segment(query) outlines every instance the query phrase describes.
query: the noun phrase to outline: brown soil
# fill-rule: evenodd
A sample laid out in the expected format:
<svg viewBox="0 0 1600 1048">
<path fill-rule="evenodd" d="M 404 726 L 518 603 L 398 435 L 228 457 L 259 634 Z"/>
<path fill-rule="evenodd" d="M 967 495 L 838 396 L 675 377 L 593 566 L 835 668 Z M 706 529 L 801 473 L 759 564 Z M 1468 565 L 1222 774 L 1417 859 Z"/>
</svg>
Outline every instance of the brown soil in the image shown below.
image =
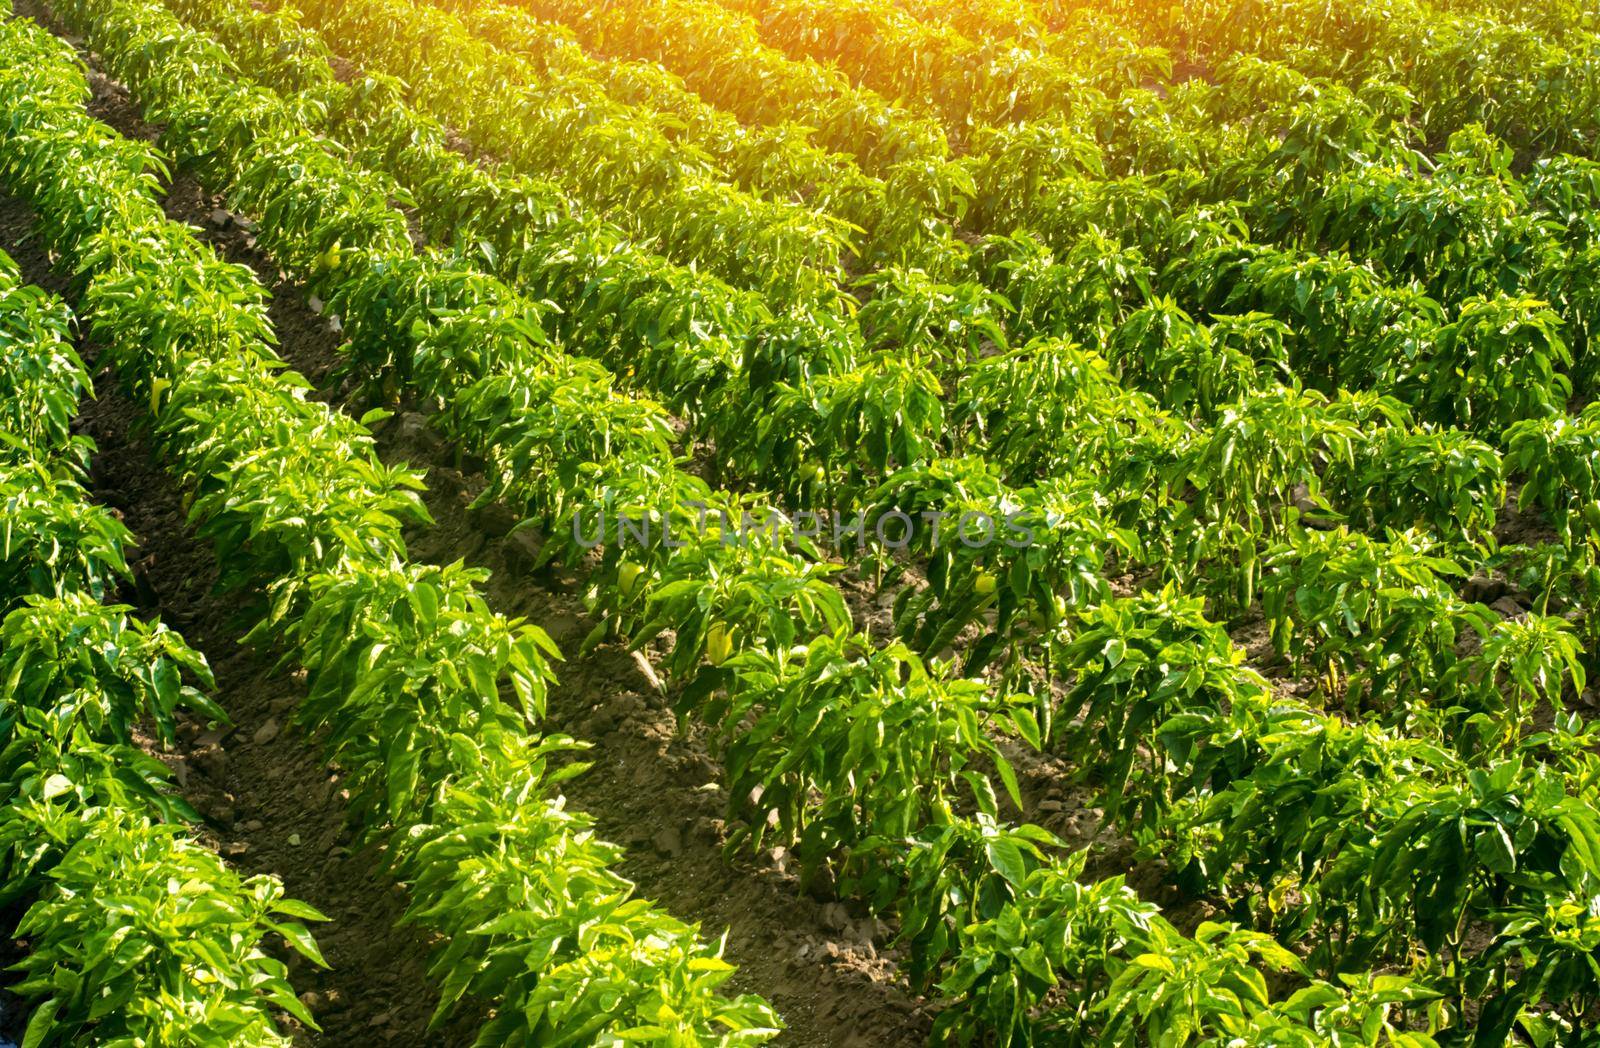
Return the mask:
<svg viewBox="0 0 1600 1048">
<path fill-rule="evenodd" d="M 187 797 L 206 818 L 206 836 L 229 861 L 246 873 L 277 873 L 292 894 L 312 902 L 333 920 L 315 930 L 331 971 L 298 964 L 294 983 L 326 1031 L 324 1037 L 305 1036 L 306 1043 L 464 1043 L 465 1029 L 430 1037 L 423 1033 L 436 999 L 425 973 L 426 944 L 416 933 L 394 927 L 405 906 L 406 896 L 382 871 L 381 848 L 362 847 L 349 823 L 338 774 L 324 763 L 313 741 L 282 729 L 305 693 L 302 673 L 277 668 L 276 653 L 239 646 L 237 639 L 248 624 L 238 611 L 260 595 L 215 593 L 216 559 L 185 523 L 181 495 L 135 426 L 141 410 L 122 396 L 104 393 L 82 418 L 83 430 L 100 445 L 94 472 L 97 495 L 119 510 L 141 541 L 134 567 L 141 613 L 156 614 L 209 656 L 218 679 L 217 697 L 234 722 L 218 731 L 192 721 L 181 726 L 179 751 L 166 757 Z"/>
</svg>

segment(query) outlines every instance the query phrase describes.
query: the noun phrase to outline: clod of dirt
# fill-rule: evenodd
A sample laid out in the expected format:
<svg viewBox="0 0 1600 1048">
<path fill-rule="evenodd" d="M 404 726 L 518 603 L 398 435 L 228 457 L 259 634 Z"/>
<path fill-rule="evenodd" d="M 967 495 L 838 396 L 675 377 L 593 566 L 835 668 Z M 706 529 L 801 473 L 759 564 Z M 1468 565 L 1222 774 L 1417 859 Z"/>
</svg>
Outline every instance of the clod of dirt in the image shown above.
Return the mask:
<svg viewBox="0 0 1600 1048">
<path fill-rule="evenodd" d="M 1497 577 L 1480 575 L 1469 578 L 1463 585 L 1461 592 L 1461 598 L 1469 603 L 1480 603 L 1490 605 L 1508 593 L 1509 585 L 1505 580 Z"/>
</svg>

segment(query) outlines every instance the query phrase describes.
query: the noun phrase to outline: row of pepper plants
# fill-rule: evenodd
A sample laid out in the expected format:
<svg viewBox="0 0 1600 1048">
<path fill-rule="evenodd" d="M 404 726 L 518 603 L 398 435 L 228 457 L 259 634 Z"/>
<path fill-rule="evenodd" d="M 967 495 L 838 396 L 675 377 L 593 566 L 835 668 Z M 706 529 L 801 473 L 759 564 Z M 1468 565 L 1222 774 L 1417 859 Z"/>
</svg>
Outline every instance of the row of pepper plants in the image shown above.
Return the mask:
<svg viewBox="0 0 1600 1048">
<path fill-rule="evenodd" d="M 273 1016 L 283 1011 L 315 1027 L 288 980 L 284 948 L 323 963 L 304 921 L 324 919 L 309 905 L 287 897 L 275 876 L 240 877 L 202 842 L 192 827 L 200 818 L 177 792 L 168 769 L 135 735 L 169 746 L 181 714 L 225 723 L 226 714 L 198 689 L 214 685 L 206 660 L 173 632 L 112 601 L 130 576 L 126 557 L 135 540 L 113 512 L 93 502 L 85 486 L 93 445 L 70 430 L 81 401 L 94 394 L 87 370 L 76 352 L 74 318 L 60 301 L 24 281 L 11 257 L 0 254 L 0 497 L 6 521 L 0 552 L 0 770 L 7 800 L 0 810 L 0 904 L 22 915 L 9 935 L 26 947 L 7 989 L 33 1008 L 22 1039 L 31 1046 L 130 1043 L 287 1046 Z M 7 63 L 26 55 L 14 32 L 4 31 L 0 44 Z M 35 127 L 39 114 L 23 112 L 22 126 Z"/>
<path fill-rule="evenodd" d="M 813 61 L 797 61 L 763 42 L 755 20 L 728 10 L 714 0 L 605 0 L 591 5 L 564 0 L 519 0 L 518 6 L 539 17 L 567 25 L 585 48 L 654 62 L 679 76 L 689 88 L 749 126 L 773 126 L 793 121 L 814 129 L 817 143 L 835 152 L 855 156 L 865 172 L 887 179 L 894 167 L 910 161 L 937 165 L 950 159 L 951 146 L 937 119 L 915 113 L 849 81 L 840 71 Z"/>
<path fill-rule="evenodd" d="M 858 170 L 835 165 L 839 178 L 814 190 L 815 197 L 846 202 L 835 214 L 865 228 L 866 237 L 854 246 L 870 273 L 854 286 L 880 312 L 905 309 L 906 281 L 951 283 L 947 291 L 969 310 L 986 304 L 965 244 L 953 234 L 978 190 L 974 176 L 1015 177 L 1015 163 L 1002 157 L 990 160 L 989 153 L 1047 149 L 1066 154 L 1087 169 L 1096 166 L 1096 147 L 1080 133 L 1052 126 L 1026 129 L 994 143 L 981 164 L 907 162 L 878 181 L 863 182 Z M 413 4 L 366 5 L 358 10 L 307 7 L 319 27 L 340 39 L 342 46 L 360 48 L 351 56 L 408 78 L 424 106 L 459 129 L 477 128 L 477 138 L 499 156 L 515 161 L 526 114 L 497 97 L 464 99 L 450 92 L 431 41 L 450 39 L 449 53 L 468 66 L 485 65 L 488 81 L 522 84 L 545 75 L 522 60 L 535 41 L 549 39 L 553 30 L 503 6 L 440 3 L 446 10 L 460 13 L 461 19 L 446 18 Z M 851 309 L 852 296 L 841 297 L 837 282 L 810 283 L 810 296 L 827 309 Z M 662 126 L 671 126 L 680 104 L 663 102 L 640 113 L 659 115 Z M 864 212 L 860 205 L 860 191 L 870 183 L 872 199 Z M 696 136 L 696 144 L 715 145 L 720 135 Z M 886 307 L 876 304 L 888 292 L 898 301 Z M 796 170 L 819 171 L 815 163 L 794 164 Z M 572 66 L 571 48 L 564 48 L 564 66 Z M 466 32 L 462 20 L 484 38 Z M 486 47 L 486 41 L 501 45 L 502 51 Z M 676 99 L 682 91 L 661 89 Z M 792 290 L 785 275 L 784 297 Z M 622 92 L 636 98 L 632 86 Z"/>
<path fill-rule="evenodd" d="M 1317 285 L 1328 249 L 1348 246 L 1359 262 L 1379 262 L 1373 274 L 1352 273 L 1385 299 L 1417 299 L 1424 293 L 1472 315 L 1470 323 L 1484 329 L 1485 315 L 1532 314 L 1530 294 L 1552 301 L 1569 327 L 1565 337 L 1582 357 L 1586 348 L 1591 296 L 1581 275 L 1592 261 L 1587 242 L 1564 244 L 1549 235 L 1553 220 L 1542 207 L 1521 207 L 1527 217 L 1484 233 L 1480 217 L 1504 210 L 1503 197 L 1455 184 L 1456 156 L 1465 174 L 1481 163 L 1500 164 L 1494 145 L 1464 139 L 1434 171 L 1405 176 L 1415 189 L 1401 211 L 1388 201 L 1396 192 L 1380 183 L 1368 187 L 1373 175 L 1402 164 L 1414 171 L 1424 162 L 1420 154 L 1398 144 L 1378 113 L 1363 113 L 1364 101 L 1336 94 L 1293 105 L 1282 121 L 1261 122 L 1244 140 L 1247 163 L 1234 160 L 1225 176 L 1205 178 L 1192 169 L 1192 179 L 1209 184 L 1203 202 L 1214 214 L 1223 197 L 1240 200 L 1242 210 L 1228 218 L 1268 230 L 1272 239 L 1285 238 L 1284 216 L 1308 215 L 1312 244 L 1264 253 L 1247 232 L 1222 238 L 1204 261 L 1186 267 L 1210 280 L 1203 293 L 1184 301 L 1194 311 L 1247 312 L 1252 305 L 1316 327 L 1319 317 L 1297 317 L 1290 306 L 1316 300 L 1349 301 L 1348 287 Z M 1011 296 L 1011 304 L 1058 300 L 1065 289 L 1050 286 L 1092 258 L 1112 253 L 1129 260 L 1119 282 L 1105 281 L 1122 294 L 1141 295 L 1141 261 L 1155 271 L 1162 261 L 1129 249 L 1111 253 L 1095 228 L 1121 229 L 1158 219 L 1157 228 L 1192 238 L 1187 171 L 1164 173 L 1138 224 L 1118 215 L 1100 215 L 1093 199 L 1063 213 L 1059 193 L 1070 188 L 1048 181 L 1056 221 L 1034 222 L 1031 229 L 1067 226 L 1048 240 L 1074 252 L 1061 260 L 1040 252 L 1027 239 L 998 241 L 985 279 Z M 1424 298 L 1395 325 L 1385 316 L 1363 317 L 1365 338 L 1381 332 L 1388 344 L 1353 356 L 1363 370 L 1346 366 L 1345 374 L 1365 385 L 1383 385 L 1380 367 L 1394 359 L 1397 327 L 1402 352 L 1427 335 L 1428 318 L 1408 316 L 1433 304 Z M 993 168 L 976 182 L 1006 188 L 992 197 L 1012 201 L 1037 201 L 1038 171 L 1009 169 L 1015 161 L 1002 154 L 984 158 Z M 1388 265 L 1345 235 L 1331 241 L 1326 233 L 1342 229 L 1360 234 L 1364 241 L 1412 244 L 1407 257 L 1428 259 L 1427 284 L 1413 291 L 1406 265 Z M 1084 317 L 1074 315 L 1075 329 L 1056 317 L 1012 317 L 1003 308 L 995 312 L 995 324 L 1022 334 L 1084 329 Z M 1557 166 L 1537 192 L 1553 190 L 1567 206 L 1586 171 L 1570 162 Z M 1222 96 L 1258 99 L 1261 70 L 1247 66 Z M 1331 157 L 1303 147 L 1330 133 L 1342 135 L 1344 155 Z M 1562 363 L 1563 346 L 1534 352 L 1526 365 L 1535 371 Z M 1254 252 L 1261 261 L 1244 269 L 1214 264 L 1223 253 Z M 1222 156 L 1242 145 L 1237 135 L 1219 141 L 1207 151 Z M 1106 189 L 1090 175 L 1078 175 L 1077 195 Z M 1317 91 L 1300 76 L 1298 84 L 1274 84 L 1274 93 Z M 1150 255 L 1181 256 L 1193 243 L 1164 245 Z M 1144 282 L 1167 288 L 1184 274 L 1162 274 Z M 1327 342 L 1342 341 L 1351 333 L 1348 327 L 1320 333 Z M 1265 302 L 1256 286 L 1238 287 L 1240 277 L 1269 284 Z M 1376 160 L 1351 159 L 1352 148 L 1378 150 Z M 1441 223 L 1440 213 L 1466 208 L 1458 220 Z M 1177 213 L 1178 221 L 1166 222 L 1167 208 Z"/>
<path fill-rule="evenodd" d="M 88 84 L 72 49 L 30 22 L 8 22 L 2 176 L 37 211 L 42 234 L 80 278 L 82 310 L 106 359 L 151 412 L 157 449 L 189 490 L 192 518 L 229 568 L 224 584 L 263 586 L 267 595 L 253 640 L 281 634 L 310 681 L 300 721 L 322 730 L 369 832 L 388 841 L 390 865 L 412 894 L 406 919 L 440 937 L 432 968 L 441 988 L 440 1019 L 467 997 L 495 1003 L 477 1043 L 590 1043 L 645 1039 L 716 1044 L 760 1043 L 776 1033 L 777 1018 L 761 1000 L 719 993 L 733 969 L 688 926 L 639 899 L 614 869 L 619 850 L 595 838 L 590 819 L 565 809 L 556 787 L 582 766 L 551 764 L 573 741 L 535 732 L 557 652 L 538 627 L 490 613 L 479 594 L 483 574 L 459 566 L 421 566 L 406 561 L 401 528 L 426 518 L 416 473 L 379 464 L 365 426 L 307 397 L 308 388 L 275 357 L 262 288 L 248 269 L 223 261 L 159 208 L 161 164 L 147 147 L 122 139 L 87 116 Z M 94 1008 L 114 1011 L 121 1001 L 103 997 Z"/>
<path fill-rule="evenodd" d="M 727 0 L 724 5 L 757 21 L 764 40 L 796 58 L 811 58 L 834 63 L 856 81 L 892 98 L 914 99 L 938 113 L 953 136 L 965 137 L 970 128 L 1051 117 L 1092 103 L 1093 97 L 1170 72 L 1164 49 L 1138 46 L 1109 32 L 1107 23 L 1078 24 L 1084 34 L 1065 39 L 1049 29 L 1026 41 L 994 36 L 970 37 L 954 26 L 925 21 L 885 0 L 859 0 L 830 4 L 809 0 Z"/>
<path fill-rule="evenodd" d="M 1247 135 L 1172 131 L 1195 141 L 1180 152 L 1227 162 L 1188 161 L 1158 175 L 1132 175 L 1111 181 L 1059 168 L 1042 172 L 1024 167 L 999 182 L 1010 191 L 978 200 L 979 212 L 1003 208 L 992 220 L 1027 227 L 1025 237 L 997 239 L 990 266 L 1017 267 L 1112 235 L 1116 241 L 1100 250 L 1116 255 L 1158 293 L 1175 294 L 1191 312 L 1262 308 L 1297 328 L 1296 338 L 1319 336 L 1326 322 L 1305 308 L 1325 298 L 1360 316 L 1351 294 L 1385 296 L 1406 313 L 1435 309 L 1461 310 L 1481 300 L 1535 298 L 1549 301 L 1566 326 L 1562 336 L 1583 352 L 1594 309 L 1583 274 L 1593 263 L 1593 241 L 1582 215 L 1593 194 L 1592 162 L 1568 156 L 1541 161 L 1526 179 L 1511 176 L 1507 148 L 1475 127 L 1465 129 L 1435 158 L 1421 154 L 1408 118 L 1412 104 L 1383 105 L 1269 64 L 1248 59 L 1228 70 L 1224 88 L 1207 87 L 1202 110 L 1214 126 L 1230 126 L 1226 98 L 1266 100 Z M 1366 332 L 1344 325 L 1328 333 L 1343 341 L 1402 325 L 1367 321 Z M 1313 383 L 1324 375 L 1313 370 L 1302 377 Z"/>
<path fill-rule="evenodd" d="M 951 226 L 971 192 L 964 168 L 913 161 L 888 170 L 882 178 L 864 172 L 853 157 L 810 143 L 811 131 L 792 122 L 751 128 L 687 90 L 676 77 L 650 62 L 592 59 L 567 31 L 508 4 L 439 0 L 434 5 L 459 19 L 461 28 L 527 65 L 526 81 L 540 77 L 596 83 L 609 97 L 635 107 L 640 118 L 650 120 L 684 142 L 705 150 L 737 185 L 766 196 L 799 201 L 848 223 L 853 267 L 887 264 L 914 265 L 938 274 L 958 270 L 964 255 Z M 516 67 L 505 63 L 496 73 L 513 74 Z"/>
<path fill-rule="evenodd" d="M 351 60 L 406 76 L 420 97 L 450 113 L 454 129 L 519 173 L 547 177 L 676 261 L 692 262 L 738 286 L 752 288 L 782 302 L 816 302 L 829 309 L 852 248 L 852 228 L 842 217 L 770 194 L 743 191 L 729 181 L 722 165 L 697 141 L 671 139 L 655 114 L 615 100 L 604 82 L 582 68 L 544 69 L 465 33 L 458 19 L 425 5 L 342 7 L 309 5 L 302 9 L 324 29 L 363 47 L 346 55 Z M 442 64 L 453 70 L 450 77 L 436 75 Z"/>
<path fill-rule="evenodd" d="M 1376 73 L 1400 79 L 1422 104 L 1429 140 L 1439 143 L 1467 123 L 1480 122 L 1521 149 L 1593 154 L 1599 129 L 1594 121 L 1596 91 L 1600 89 L 1600 58 L 1591 18 L 1551 19 L 1565 24 L 1564 40 L 1552 41 L 1540 28 L 1478 8 L 1449 11 L 1419 0 L 1376 8 L 1356 3 L 1319 4 L 1285 0 L 1248 8 L 1231 0 L 1204 4 L 1131 10 L 1121 15 L 1141 38 L 1169 41 L 1173 50 L 1203 62 L 1240 51 L 1286 60 L 1304 71 L 1359 83 Z"/>
</svg>

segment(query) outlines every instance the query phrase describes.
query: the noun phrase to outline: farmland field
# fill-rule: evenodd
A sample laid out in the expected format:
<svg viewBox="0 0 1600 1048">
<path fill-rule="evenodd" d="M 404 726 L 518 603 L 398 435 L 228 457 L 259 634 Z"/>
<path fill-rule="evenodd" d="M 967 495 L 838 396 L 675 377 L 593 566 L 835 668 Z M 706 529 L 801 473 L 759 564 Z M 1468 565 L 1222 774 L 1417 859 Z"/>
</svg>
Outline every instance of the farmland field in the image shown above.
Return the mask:
<svg viewBox="0 0 1600 1048">
<path fill-rule="evenodd" d="M 1600 525 L 1600 9 L 1578 0 L 13 0 L 0 27 L 0 1046 L 715 1045 L 1600 1046 Z"/>
</svg>

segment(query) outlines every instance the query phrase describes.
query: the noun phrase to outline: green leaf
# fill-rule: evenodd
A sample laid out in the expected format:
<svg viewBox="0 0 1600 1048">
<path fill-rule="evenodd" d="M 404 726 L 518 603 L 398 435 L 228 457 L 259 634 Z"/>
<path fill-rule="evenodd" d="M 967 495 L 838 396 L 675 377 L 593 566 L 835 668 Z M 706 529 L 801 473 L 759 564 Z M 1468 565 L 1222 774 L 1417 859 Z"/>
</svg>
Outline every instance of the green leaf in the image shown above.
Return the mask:
<svg viewBox="0 0 1600 1048">
<path fill-rule="evenodd" d="M 273 912 L 287 916 L 313 921 L 326 921 L 330 919 L 309 903 L 300 900 L 289 898 L 283 898 L 276 901 L 271 907 Z"/>
<path fill-rule="evenodd" d="M 1473 842 L 1473 851 L 1490 871 L 1503 875 L 1513 873 L 1517 866 L 1516 851 L 1512 841 L 1502 824 L 1495 822 L 1478 834 Z"/>
<path fill-rule="evenodd" d="M 28 1023 L 20 1048 L 39 1048 L 51 1034 L 55 1027 L 55 1018 L 62 1005 L 62 1001 L 56 997 L 51 997 L 36 1007 Z"/>
<path fill-rule="evenodd" d="M 1001 837 L 988 841 L 986 847 L 988 860 L 992 868 L 1014 886 L 1020 887 L 1026 879 L 1026 862 L 1018 846 L 1011 840 Z"/>
<path fill-rule="evenodd" d="M 1010 713 L 1010 718 L 1017 733 L 1036 751 L 1042 750 L 1042 732 L 1036 716 L 1032 710 L 1026 707 L 1016 707 Z"/>
<path fill-rule="evenodd" d="M 296 922 L 269 922 L 268 926 L 281 935 L 294 950 L 325 969 L 330 967 L 322 955 L 320 950 L 310 932 L 302 925 Z"/>
</svg>

